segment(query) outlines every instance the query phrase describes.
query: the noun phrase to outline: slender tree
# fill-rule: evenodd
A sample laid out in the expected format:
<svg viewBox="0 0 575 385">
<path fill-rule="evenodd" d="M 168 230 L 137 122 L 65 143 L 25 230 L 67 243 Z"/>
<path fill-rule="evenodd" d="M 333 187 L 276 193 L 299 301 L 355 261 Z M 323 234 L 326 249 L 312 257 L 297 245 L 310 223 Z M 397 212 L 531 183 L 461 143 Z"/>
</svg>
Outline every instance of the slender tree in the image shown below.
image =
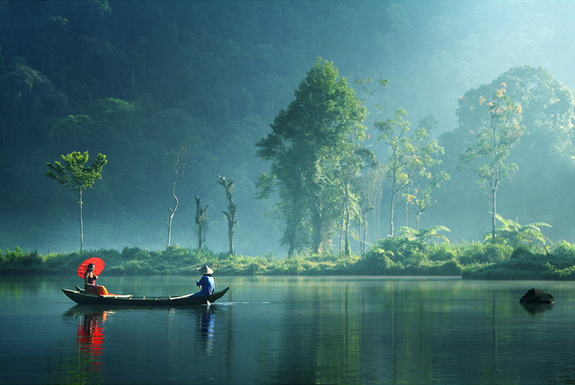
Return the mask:
<svg viewBox="0 0 575 385">
<path fill-rule="evenodd" d="M 234 187 L 234 180 L 230 179 L 226 180 L 226 178 L 219 175 L 217 175 L 218 179 L 217 183 L 225 188 L 226 195 L 228 202 L 228 211 L 222 211 L 227 219 L 228 228 L 229 250 L 230 255 L 234 257 L 234 245 L 233 236 L 235 225 L 239 222 L 235 220 L 235 215 L 237 206 L 233 201 L 232 191 Z"/>
<path fill-rule="evenodd" d="M 358 198 L 359 211 L 358 216 L 358 229 L 361 254 L 365 253 L 368 237 L 368 222 L 367 218 L 369 213 L 375 209 L 379 200 L 381 190 L 382 180 L 381 164 L 376 164 L 374 168 L 362 173 L 360 177 L 355 181 Z"/>
<path fill-rule="evenodd" d="M 208 223 L 207 215 L 207 211 L 208 205 L 202 208 L 200 204 L 200 198 L 197 196 L 195 196 L 196 205 L 196 209 L 195 222 L 198 227 L 198 249 L 202 249 L 202 241 L 205 240 L 205 235 L 207 231 L 207 221 Z"/>
<path fill-rule="evenodd" d="M 391 182 L 390 207 L 390 236 L 394 236 L 394 214 L 396 205 L 402 191 L 412 184 L 415 178 L 431 178 L 430 167 L 440 164 L 440 160 L 434 157 L 439 153 L 443 153 L 443 147 L 439 146 L 436 140 L 430 140 L 426 130 L 423 126 L 416 130 L 413 136 L 407 135 L 411 124 L 403 118 L 407 116 L 405 110 L 398 108 L 395 114 L 395 118 L 376 122 L 375 127 L 381 132 L 378 139 L 388 144 L 390 155 L 385 175 Z"/>
<path fill-rule="evenodd" d="M 57 161 L 53 164 L 47 163 L 49 169 L 45 175 L 55 180 L 62 186 L 71 188 L 78 194 L 80 234 L 80 252 L 83 252 L 84 235 L 83 212 L 83 194 L 86 189 L 91 188 L 97 179 L 102 179 L 102 170 L 107 161 L 105 155 L 99 154 L 94 162 L 88 167 L 83 166 L 88 162 L 89 155 L 87 150 L 85 153 L 73 152 L 62 156 L 64 165 Z"/>
<path fill-rule="evenodd" d="M 187 160 L 189 156 L 187 148 L 182 146 L 179 149 L 168 152 L 165 154 L 172 160 L 175 177 L 172 186 L 171 193 L 173 198 L 175 202 L 174 208 L 168 207 L 170 214 L 167 219 L 166 222 L 168 233 L 168 237 L 167 244 L 168 248 L 171 244 L 172 230 L 172 224 L 173 218 L 179 205 L 179 201 L 175 193 L 176 185 L 178 180 L 182 178 L 184 173 Z"/>
<path fill-rule="evenodd" d="M 497 205 L 497 195 L 499 186 L 502 180 L 509 178 L 519 169 L 515 163 L 504 163 L 511 149 L 520 139 L 526 127 L 519 123 L 522 110 L 521 106 L 511 101 L 510 97 L 506 95 L 506 83 L 501 83 L 501 88 L 495 91 L 491 102 L 482 97 L 478 101 L 480 105 L 486 106 L 489 118 L 487 123 L 477 134 L 473 143 L 468 146 L 466 152 L 459 157 L 460 165 L 459 170 L 467 168 L 473 171 L 478 177 L 477 181 L 491 205 L 492 222 L 491 241 L 495 243 L 496 231 Z"/>
</svg>

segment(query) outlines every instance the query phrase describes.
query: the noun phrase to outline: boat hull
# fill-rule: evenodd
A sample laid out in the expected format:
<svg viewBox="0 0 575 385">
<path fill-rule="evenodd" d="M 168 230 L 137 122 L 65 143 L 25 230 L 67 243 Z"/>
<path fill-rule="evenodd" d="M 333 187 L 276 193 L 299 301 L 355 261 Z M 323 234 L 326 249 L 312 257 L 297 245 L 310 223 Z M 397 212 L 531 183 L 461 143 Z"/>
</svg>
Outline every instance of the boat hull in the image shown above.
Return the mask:
<svg viewBox="0 0 575 385">
<path fill-rule="evenodd" d="M 224 296 L 230 290 L 230 286 L 225 289 L 210 296 L 204 296 L 200 297 L 190 294 L 174 297 L 135 297 L 131 295 L 113 295 L 101 296 L 89 294 L 83 291 L 66 289 L 62 289 L 63 293 L 70 299 L 79 304 L 97 305 L 118 306 L 172 307 L 201 305 L 214 302 Z"/>
</svg>

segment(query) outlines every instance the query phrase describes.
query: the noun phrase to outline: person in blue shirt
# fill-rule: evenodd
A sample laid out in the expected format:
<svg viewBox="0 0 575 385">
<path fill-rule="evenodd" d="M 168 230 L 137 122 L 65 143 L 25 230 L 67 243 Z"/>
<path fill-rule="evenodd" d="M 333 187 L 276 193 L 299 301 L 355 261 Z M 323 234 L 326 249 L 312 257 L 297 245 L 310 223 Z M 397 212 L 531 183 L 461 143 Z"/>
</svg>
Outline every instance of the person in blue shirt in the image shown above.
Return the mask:
<svg viewBox="0 0 575 385">
<path fill-rule="evenodd" d="M 215 290 L 215 282 L 213 276 L 213 270 L 206 265 L 205 265 L 197 269 L 202 275 L 201 279 L 195 283 L 196 285 L 201 287 L 200 292 L 194 293 L 193 296 L 208 296 L 213 294 Z"/>
</svg>

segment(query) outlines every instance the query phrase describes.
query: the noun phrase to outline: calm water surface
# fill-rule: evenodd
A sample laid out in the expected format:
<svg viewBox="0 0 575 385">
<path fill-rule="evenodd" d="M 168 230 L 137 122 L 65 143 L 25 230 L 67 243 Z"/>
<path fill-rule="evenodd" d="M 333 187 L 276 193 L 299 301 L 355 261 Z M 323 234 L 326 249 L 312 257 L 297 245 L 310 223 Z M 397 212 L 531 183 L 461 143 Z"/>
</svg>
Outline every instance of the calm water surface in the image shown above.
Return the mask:
<svg viewBox="0 0 575 385">
<path fill-rule="evenodd" d="M 491 282 L 454 279 L 432 279 L 369 277 L 289 278 L 231 278 L 215 276 L 217 288 L 233 287 L 228 294 L 214 305 L 185 309 L 120 309 L 77 306 L 59 290 L 82 283 L 78 278 L 1 278 L 0 287 L 0 383 L 13 384 L 157 384 L 161 383 L 188 384 L 383 384 L 387 383 L 494 384 L 575 384 L 575 283 L 519 281 Z M 112 293 L 154 296 L 183 294 L 196 290 L 193 277 L 116 278 L 102 275 L 100 280 Z M 517 300 L 532 286 L 552 293 L 557 301 L 552 308 L 525 309 Z"/>
</svg>

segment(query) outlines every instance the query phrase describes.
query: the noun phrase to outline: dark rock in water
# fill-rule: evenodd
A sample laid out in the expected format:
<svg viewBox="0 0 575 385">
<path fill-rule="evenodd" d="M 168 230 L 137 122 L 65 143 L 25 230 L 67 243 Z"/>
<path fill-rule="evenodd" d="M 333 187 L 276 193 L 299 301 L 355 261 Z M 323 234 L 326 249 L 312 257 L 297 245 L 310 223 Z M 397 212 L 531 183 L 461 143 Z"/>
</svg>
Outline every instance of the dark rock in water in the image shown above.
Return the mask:
<svg viewBox="0 0 575 385">
<path fill-rule="evenodd" d="M 548 294 L 543 291 L 539 289 L 532 288 L 518 301 L 522 304 L 554 304 L 554 299 L 552 295 Z"/>
</svg>

